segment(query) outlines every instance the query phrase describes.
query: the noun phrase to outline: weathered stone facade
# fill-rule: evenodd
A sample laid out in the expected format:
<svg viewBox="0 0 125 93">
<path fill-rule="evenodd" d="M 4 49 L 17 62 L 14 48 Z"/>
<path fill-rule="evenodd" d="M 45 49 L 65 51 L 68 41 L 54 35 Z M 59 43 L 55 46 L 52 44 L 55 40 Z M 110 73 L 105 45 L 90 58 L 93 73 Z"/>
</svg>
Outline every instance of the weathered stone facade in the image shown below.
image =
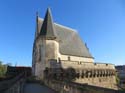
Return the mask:
<svg viewBox="0 0 125 93">
<path fill-rule="evenodd" d="M 93 86 L 91 85 L 81 84 L 73 82 L 67 82 L 53 81 L 45 81 L 45 85 L 46 85 L 54 90 L 55 90 L 60 93 L 124 93 L 124 91 L 119 90 L 109 89 L 101 87 Z"/>
<path fill-rule="evenodd" d="M 32 66 L 33 74 L 39 79 L 44 79 L 45 77 L 49 79 L 55 78 L 60 79 L 64 77 L 72 77 L 74 76 L 73 82 L 74 82 L 92 85 L 99 86 L 107 88 L 112 88 L 116 89 L 115 70 L 115 69 L 114 65 L 110 64 L 95 63 L 94 60 L 87 47 L 81 40 L 76 31 L 70 28 L 54 23 L 53 22 L 52 17 L 50 11 L 50 9 L 48 9 L 45 17 L 44 20 L 40 18 L 37 16 L 36 22 L 37 20 L 37 26 L 34 43 L 33 46 L 33 57 Z M 73 73 L 71 72 L 68 73 L 64 70 L 72 68 L 74 72 Z"/>
<path fill-rule="evenodd" d="M 20 74 L 15 77 L 14 77 L 10 79 L 1 81 L 0 84 L 0 93 L 23 93 L 24 86 L 25 80 L 25 74 L 24 73 L 20 73 Z"/>
<path fill-rule="evenodd" d="M 117 71 L 117 75 L 118 79 L 117 82 L 119 83 L 120 87 L 124 88 L 125 90 L 125 65 L 120 65 L 115 67 Z"/>
</svg>

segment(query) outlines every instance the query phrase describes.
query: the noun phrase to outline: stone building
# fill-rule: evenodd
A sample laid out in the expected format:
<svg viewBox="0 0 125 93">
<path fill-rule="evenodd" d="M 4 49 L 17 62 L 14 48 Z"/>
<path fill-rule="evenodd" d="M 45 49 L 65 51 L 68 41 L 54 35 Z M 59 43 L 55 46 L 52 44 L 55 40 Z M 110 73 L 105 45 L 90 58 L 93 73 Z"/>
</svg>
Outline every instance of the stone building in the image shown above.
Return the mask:
<svg viewBox="0 0 125 93">
<path fill-rule="evenodd" d="M 119 65 L 115 67 L 117 71 L 118 78 L 120 79 L 120 83 L 119 81 L 121 87 L 124 88 L 125 88 L 125 65 Z"/>
<path fill-rule="evenodd" d="M 33 75 L 35 75 L 38 79 L 51 78 L 53 77 L 57 79 L 62 79 L 66 77 L 69 77 L 74 80 L 71 80 L 74 82 L 87 84 L 97 86 L 108 88 L 116 88 L 115 72 L 115 68 L 114 65 L 110 64 L 96 63 L 94 62 L 94 58 L 91 54 L 86 45 L 80 38 L 76 30 L 70 28 L 53 22 L 53 21 L 50 9 L 48 8 L 44 19 L 40 18 L 37 14 L 36 21 L 36 28 L 35 37 L 33 45 L 32 63 L 32 67 Z M 69 74 L 68 72 L 69 70 Z"/>
</svg>

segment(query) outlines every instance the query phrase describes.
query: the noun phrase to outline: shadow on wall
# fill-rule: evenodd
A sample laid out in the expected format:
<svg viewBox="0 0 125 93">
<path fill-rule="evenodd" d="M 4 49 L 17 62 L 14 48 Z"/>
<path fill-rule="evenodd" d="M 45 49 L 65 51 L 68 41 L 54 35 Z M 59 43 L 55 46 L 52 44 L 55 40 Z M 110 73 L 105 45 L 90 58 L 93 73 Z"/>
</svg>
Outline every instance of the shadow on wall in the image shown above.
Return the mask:
<svg viewBox="0 0 125 93">
<path fill-rule="evenodd" d="M 108 77 L 114 75 L 114 73 L 107 73 L 109 72 L 103 73 L 98 72 L 102 70 L 95 70 L 95 72 L 92 71 L 94 70 L 86 70 L 84 73 L 82 70 L 81 74 L 78 70 L 71 67 L 67 68 L 64 69 L 61 63 L 61 61 L 57 62 L 56 60 L 51 60 L 50 63 L 50 68 L 45 67 L 47 68 L 44 71 L 45 84 L 53 89 L 57 91 L 64 91 L 60 93 L 69 93 L 69 92 L 66 91 L 70 91 L 70 93 L 123 93 L 125 92 L 118 90 L 119 91 L 112 89 L 104 88 L 100 86 L 100 87 L 90 85 L 86 84 L 81 84 L 73 82 L 74 81 L 78 78 L 81 77 L 85 78 L 92 77 L 96 77 L 94 76 L 101 77 Z"/>
<path fill-rule="evenodd" d="M 58 63 L 56 60 L 51 60 L 50 63 L 50 68 L 46 67 L 46 69 L 44 71 L 44 77 L 45 79 L 49 79 L 50 81 L 50 79 L 54 80 L 65 81 L 74 81 L 78 76 L 79 78 L 78 72 L 77 74 L 75 69 L 71 67 L 65 69 L 63 68 L 62 67 L 60 59 Z"/>
</svg>

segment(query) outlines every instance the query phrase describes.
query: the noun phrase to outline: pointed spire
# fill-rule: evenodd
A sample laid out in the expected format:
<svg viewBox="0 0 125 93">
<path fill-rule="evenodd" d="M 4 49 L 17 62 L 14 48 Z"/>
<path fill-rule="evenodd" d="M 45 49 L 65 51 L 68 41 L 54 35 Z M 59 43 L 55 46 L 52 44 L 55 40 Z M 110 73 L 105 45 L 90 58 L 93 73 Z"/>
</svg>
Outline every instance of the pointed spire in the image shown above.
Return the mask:
<svg viewBox="0 0 125 93">
<path fill-rule="evenodd" d="M 37 10 L 36 15 L 36 22 L 38 25 L 38 19 L 39 15 Z"/>
<path fill-rule="evenodd" d="M 36 13 L 36 27 L 35 38 L 38 36 L 38 19 L 39 15 L 38 14 L 38 10 Z"/>
<path fill-rule="evenodd" d="M 41 36 L 45 36 L 47 40 L 48 39 L 55 39 L 56 38 L 55 33 L 55 31 L 54 27 L 51 13 L 50 8 L 48 8 L 46 14 L 41 28 L 40 33 Z"/>
<path fill-rule="evenodd" d="M 37 19 L 39 15 L 38 11 L 37 10 L 36 15 Z"/>
</svg>

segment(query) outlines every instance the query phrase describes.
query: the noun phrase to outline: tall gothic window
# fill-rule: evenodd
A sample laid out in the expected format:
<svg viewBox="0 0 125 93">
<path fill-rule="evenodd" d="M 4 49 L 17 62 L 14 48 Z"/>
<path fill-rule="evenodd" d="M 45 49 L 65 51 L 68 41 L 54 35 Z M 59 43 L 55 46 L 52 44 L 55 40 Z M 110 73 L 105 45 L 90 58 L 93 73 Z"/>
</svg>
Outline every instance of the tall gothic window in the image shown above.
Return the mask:
<svg viewBox="0 0 125 93">
<path fill-rule="evenodd" d="M 39 61 L 41 61 L 41 45 L 39 45 Z"/>
</svg>

